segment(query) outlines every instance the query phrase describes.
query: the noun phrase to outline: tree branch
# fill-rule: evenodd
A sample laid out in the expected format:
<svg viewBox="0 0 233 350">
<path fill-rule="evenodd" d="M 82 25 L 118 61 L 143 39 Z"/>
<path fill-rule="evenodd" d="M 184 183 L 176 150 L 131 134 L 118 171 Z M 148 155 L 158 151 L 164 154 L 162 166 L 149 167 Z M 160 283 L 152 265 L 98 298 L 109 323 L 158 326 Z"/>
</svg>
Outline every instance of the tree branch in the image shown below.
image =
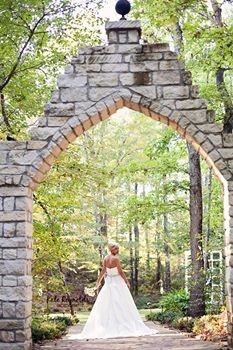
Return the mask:
<svg viewBox="0 0 233 350">
<path fill-rule="evenodd" d="M 13 66 L 7 77 L 5 79 L 3 83 L 1 84 L 0 85 L 0 90 L 2 91 L 10 81 L 16 72 L 18 66 L 22 58 L 23 54 L 31 41 L 35 33 L 37 28 L 41 22 L 42 22 L 46 15 L 46 13 L 43 13 L 43 14 L 35 24 L 33 28 L 30 31 L 30 33 L 27 39 L 23 45 L 16 60 L 16 61 Z"/>
<path fill-rule="evenodd" d="M 3 119 L 4 123 L 6 126 L 7 130 L 11 133 L 13 133 L 13 131 L 10 124 L 8 116 L 6 111 L 5 104 L 5 97 L 3 93 L 1 91 L 0 93 L 0 98 L 1 108 L 1 112 Z"/>
</svg>

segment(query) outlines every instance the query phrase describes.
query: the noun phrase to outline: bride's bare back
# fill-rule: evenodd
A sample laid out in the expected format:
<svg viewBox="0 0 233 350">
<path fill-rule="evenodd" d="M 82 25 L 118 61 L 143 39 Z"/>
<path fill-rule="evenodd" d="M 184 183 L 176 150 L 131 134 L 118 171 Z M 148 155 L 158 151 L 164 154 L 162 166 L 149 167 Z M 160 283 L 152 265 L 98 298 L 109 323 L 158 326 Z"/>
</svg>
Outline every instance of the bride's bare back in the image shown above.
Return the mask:
<svg viewBox="0 0 233 350">
<path fill-rule="evenodd" d="M 103 267 L 101 272 L 99 276 L 96 284 L 96 288 L 98 288 L 102 279 L 104 276 L 106 272 L 106 268 L 113 268 L 117 267 L 118 271 L 118 272 L 125 282 L 130 289 L 130 285 L 122 269 L 119 258 L 117 254 L 119 253 L 119 248 L 118 246 L 114 246 L 110 249 L 111 253 L 112 254 L 107 255 L 104 259 L 103 263 Z"/>
<path fill-rule="evenodd" d="M 119 258 L 116 256 L 111 255 L 107 255 L 104 260 L 105 262 L 105 266 L 108 268 L 113 268 L 118 266 Z"/>
</svg>

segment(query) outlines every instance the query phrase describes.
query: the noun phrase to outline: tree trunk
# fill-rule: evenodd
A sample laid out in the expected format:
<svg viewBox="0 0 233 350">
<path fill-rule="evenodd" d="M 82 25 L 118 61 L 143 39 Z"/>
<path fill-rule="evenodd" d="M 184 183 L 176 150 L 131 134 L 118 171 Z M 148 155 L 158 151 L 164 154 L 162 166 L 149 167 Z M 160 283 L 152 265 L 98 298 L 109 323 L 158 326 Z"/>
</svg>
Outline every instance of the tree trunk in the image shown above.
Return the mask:
<svg viewBox="0 0 233 350">
<path fill-rule="evenodd" d="M 170 256 L 169 237 L 168 216 L 168 215 L 165 211 L 163 214 L 163 221 L 164 239 L 164 243 L 165 263 L 165 273 L 164 288 L 165 292 L 170 292 L 171 290 L 171 275 Z M 167 175 L 164 175 L 163 178 L 163 184 L 166 184 L 167 182 Z M 165 193 L 164 196 L 163 200 L 166 205 L 167 202 L 167 196 Z"/>
<path fill-rule="evenodd" d="M 139 228 L 137 220 L 135 220 L 134 227 L 135 246 L 135 250 L 134 267 L 134 283 L 135 289 L 134 287 L 135 296 L 139 295 L 138 294 L 138 284 L 139 266 Z M 138 190 L 138 185 L 136 182 L 134 188 L 135 196 L 137 196 Z"/>
<path fill-rule="evenodd" d="M 221 97 L 222 101 L 224 105 L 224 109 L 225 113 L 224 118 L 224 127 L 223 131 L 226 133 L 231 133 L 233 129 L 233 103 L 230 95 L 226 87 L 225 81 L 224 78 L 224 73 L 230 68 L 221 66 L 216 70 L 216 85 Z M 224 25 L 222 17 L 222 10 L 221 6 L 218 1 L 214 0 L 210 0 L 210 4 L 211 4 L 213 10 L 212 21 L 214 25 L 218 28 L 222 28 Z"/>
<path fill-rule="evenodd" d="M 205 210 L 207 218 L 205 234 L 204 253 L 204 269 L 206 272 L 209 267 L 208 259 L 209 249 L 210 231 L 211 231 L 210 222 L 211 201 L 212 193 L 212 169 L 209 169 L 206 179 L 207 191 L 207 202 Z"/>
<path fill-rule="evenodd" d="M 149 272 L 150 270 L 150 248 L 149 235 L 148 230 L 149 229 L 145 228 L 145 233 L 146 249 L 146 265 Z"/>
<path fill-rule="evenodd" d="M 233 105 L 231 97 L 226 87 L 225 81 L 224 78 L 224 74 L 227 69 L 220 67 L 219 67 L 216 72 L 216 82 L 217 88 L 221 96 L 224 106 L 224 112 L 225 110 L 224 117 L 224 132 L 227 133 L 231 133 L 233 129 Z"/>
<path fill-rule="evenodd" d="M 195 317 L 201 316 L 205 313 L 204 290 L 205 286 L 204 271 L 204 264 L 202 244 L 202 219 L 203 215 L 202 200 L 202 193 L 201 174 L 200 159 L 199 155 L 192 146 L 188 144 L 189 162 L 190 190 L 190 246 L 191 250 L 192 270 L 192 276 L 190 284 L 190 299 L 189 312 L 190 316 Z"/>
<path fill-rule="evenodd" d="M 170 292 L 171 290 L 171 276 L 170 257 L 170 248 L 168 243 L 169 241 L 168 219 L 167 213 L 164 213 L 163 216 L 163 224 L 165 240 L 164 246 L 165 258 L 165 277 L 164 286 L 165 292 Z"/>
<path fill-rule="evenodd" d="M 129 231 L 129 235 L 130 251 L 130 279 L 131 291 L 134 296 L 135 289 L 134 286 L 134 263 L 133 250 L 132 233 L 132 229 L 130 226 Z"/>
<path fill-rule="evenodd" d="M 63 271 L 62 266 L 62 264 L 60 260 L 58 263 L 59 270 L 63 285 L 65 288 L 66 289 L 68 288 L 66 281 L 65 274 Z M 72 300 L 69 292 L 67 291 L 66 291 L 66 295 L 70 309 L 71 316 L 72 315 L 74 315 L 74 308 L 72 302 Z"/>
</svg>

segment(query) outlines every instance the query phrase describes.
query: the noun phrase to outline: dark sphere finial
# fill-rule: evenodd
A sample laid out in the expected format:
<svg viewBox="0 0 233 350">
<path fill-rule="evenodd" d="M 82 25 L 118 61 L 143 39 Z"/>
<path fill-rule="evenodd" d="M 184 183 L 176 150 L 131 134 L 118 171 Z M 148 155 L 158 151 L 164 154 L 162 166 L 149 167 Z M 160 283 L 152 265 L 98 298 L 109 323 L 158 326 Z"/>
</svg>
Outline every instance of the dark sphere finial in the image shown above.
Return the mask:
<svg viewBox="0 0 233 350">
<path fill-rule="evenodd" d="M 115 9 L 118 14 L 122 15 L 121 19 L 119 20 L 126 20 L 125 15 L 129 13 L 131 9 L 131 5 L 129 1 L 127 0 L 118 0 L 115 6 Z"/>
</svg>

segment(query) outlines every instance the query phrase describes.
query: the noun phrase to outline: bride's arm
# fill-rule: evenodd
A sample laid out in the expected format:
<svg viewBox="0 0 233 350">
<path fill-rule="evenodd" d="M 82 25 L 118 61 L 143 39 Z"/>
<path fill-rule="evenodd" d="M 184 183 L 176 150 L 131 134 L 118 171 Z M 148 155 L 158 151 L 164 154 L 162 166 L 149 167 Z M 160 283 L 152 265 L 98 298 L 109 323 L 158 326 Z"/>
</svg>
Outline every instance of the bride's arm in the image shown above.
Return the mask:
<svg viewBox="0 0 233 350">
<path fill-rule="evenodd" d="M 130 288 L 130 284 L 129 281 L 128 281 L 126 276 L 123 270 L 122 269 L 120 262 L 120 261 L 121 260 L 117 259 L 116 260 L 118 271 L 120 275 L 124 280 L 128 287 L 129 288 Z"/>
<path fill-rule="evenodd" d="M 105 260 L 104 258 L 103 265 L 101 273 L 100 273 L 96 283 L 96 289 L 98 289 L 103 278 L 105 273 L 106 273 L 106 269 Z"/>
</svg>

